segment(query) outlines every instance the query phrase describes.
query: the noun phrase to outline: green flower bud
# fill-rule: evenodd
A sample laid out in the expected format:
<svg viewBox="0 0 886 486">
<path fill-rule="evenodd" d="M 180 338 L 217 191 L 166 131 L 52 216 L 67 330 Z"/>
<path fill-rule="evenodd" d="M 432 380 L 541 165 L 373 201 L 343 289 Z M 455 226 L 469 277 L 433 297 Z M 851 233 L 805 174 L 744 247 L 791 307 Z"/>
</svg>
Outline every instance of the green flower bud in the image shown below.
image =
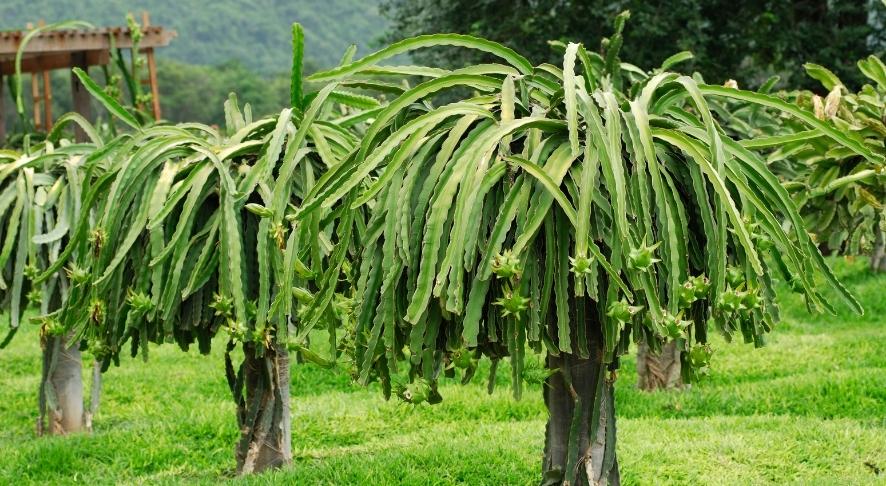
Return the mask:
<svg viewBox="0 0 886 486">
<path fill-rule="evenodd" d="M 404 402 L 412 404 L 419 404 L 428 401 L 431 391 L 431 387 L 429 382 L 423 378 L 419 378 L 415 382 L 405 385 L 397 385 L 395 392 L 398 397 Z"/>
<path fill-rule="evenodd" d="M 676 339 L 682 337 L 685 331 L 692 323 L 692 321 L 682 319 L 679 313 L 677 316 L 665 312 L 662 326 L 666 332 L 666 336 L 672 339 Z"/>
<path fill-rule="evenodd" d="M 623 299 L 610 304 L 606 315 L 618 321 L 624 323 L 630 321 L 636 313 L 644 308 L 641 306 L 633 306 Z"/>
<path fill-rule="evenodd" d="M 745 309 L 750 310 L 758 308 L 762 306 L 762 301 L 759 294 L 759 290 L 748 290 L 742 294 L 741 306 Z"/>
<path fill-rule="evenodd" d="M 718 300 L 717 305 L 718 308 L 723 311 L 729 313 L 737 311 L 742 308 L 743 293 L 735 290 L 727 290 L 721 294 Z"/>
<path fill-rule="evenodd" d="M 730 286 L 734 288 L 738 287 L 745 282 L 745 272 L 741 268 L 733 266 L 727 267 L 726 279 Z"/>
<path fill-rule="evenodd" d="M 770 249 L 774 246 L 773 243 L 769 237 L 761 233 L 756 233 L 751 235 L 756 243 L 757 248 L 763 251 L 766 251 Z"/>
<path fill-rule="evenodd" d="M 708 366 L 714 350 L 707 344 L 697 344 L 699 345 L 692 346 L 689 353 L 689 361 L 692 366 L 698 368 Z"/>
<path fill-rule="evenodd" d="M 493 258 L 492 267 L 492 271 L 499 277 L 509 279 L 514 277 L 518 278 L 522 275 L 522 270 L 519 259 L 510 250 L 506 250 L 501 254 L 497 255 Z"/>
<path fill-rule="evenodd" d="M 235 321 L 232 319 L 227 320 L 227 331 L 233 340 L 237 341 L 242 342 L 246 341 L 246 338 L 249 333 L 248 329 L 244 323 Z"/>
<path fill-rule="evenodd" d="M 694 287 L 691 282 L 686 282 L 678 288 L 678 293 L 679 307 L 684 309 L 690 307 L 698 298 Z"/>
<path fill-rule="evenodd" d="M 570 257 L 571 272 L 578 276 L 590 274 L 592 269 L 591 265 L 594 259 L 587 257 L 583 256 L 573 257 L 575 258 Z"/>
<path fill-rule="evenodd" d="M 69 267 L 65 269 L 66 273 L 68 277 L 75 285 L 79 285 L 85 283 L 89 278 L 89 273 L 85 270 L 73 263 Z"/>
<path fill-rule="evenodd" d="M 137 312 L 144 313 L 150 312 L 153 309 L 154 305 L 150 298 L 147 294 L 140 292 L 133 292 L 131 288 L 127 297 L 127 301 L 131 308 Z"/>
<path fill-rule="evenodd" d="M 31 264 L 27 264 L 23 270 L 23 274 L 27 279 L 32 280 L 36 278 L 40 273 L 40 269 L 35 265 Z"/>
<path fill-rule="evenodd" d="M 461 369 L 469 369 L 476 366 L 476 361 L 473 357 L 472 353 L 465 347 L 461 347 L 451 352 L 449 356 L 452 366 Z"/>
<path fill-rule="evenodd" d="M 37 307 L 41 304 L 42 300 L 42 291 L 38 288 L 34 288 L 28 292 L 26 296 L 28 303 L 33 306 Z"/>
<path fill-rule="evenodd" d="M 258 310 L 256 301 L 246 301 L 245 305 L 246 320 L 250 322 L 254 322 L 256 318 Z"/>
<path fill-rule="evenodd" d="M 661 241 L 650 246 L 642 245 L 638 248 L 633 248 L 629 251 L 628 258 L 628 264 L 631 268 L 642 271 L 646 271 L 655 263 L 661 260 L 654 258 L 654 252 L 661 243 Z"/>
<path fill-rule="evenodd" d="M 213 296 L 213 301 L 209 305 L 209 307 L 215 309 L 215 316 L 227 317 L 231 317 L 233 313 L 233 299 L 230 297 L 226 297 L 216 293 Z"/>
<path fill-rule="evenodd" d="M 106 344 L 96 339 L 94 340 L 89 340 L 87 344 L 88 349 L 93 355 L 97 361 L 101 361 L 112 353 L 111 348 Z"/>
<path fill-rule="evenodd" d="M 506 290 L 503 297 L 497 300 L 494 304 L 502 307 L 502 316 L 505 317 L 512 315 L 516 316 L 528 309 L 530 300 L 527 298 L 522 296 L 517 293 Z"/>
<path fill-rule="evenodd" d="M 292 291 L 293 295 L 299 303 L 309 304 L 309 303 L 313 302 L 314 298 L 313 294 L 309 290 L 299 287 L 293 286 Z"/>
<path fill-rule="evenodd" d="M 704 275 L 700 275 L 695 277 L 690 277 L 687 283 L 691 284 L 694 290 L 696 298 L 701 298 L 705 297 L 708 292 L 710 288 L 710 282 L 708 278 Z"/>
</svg>

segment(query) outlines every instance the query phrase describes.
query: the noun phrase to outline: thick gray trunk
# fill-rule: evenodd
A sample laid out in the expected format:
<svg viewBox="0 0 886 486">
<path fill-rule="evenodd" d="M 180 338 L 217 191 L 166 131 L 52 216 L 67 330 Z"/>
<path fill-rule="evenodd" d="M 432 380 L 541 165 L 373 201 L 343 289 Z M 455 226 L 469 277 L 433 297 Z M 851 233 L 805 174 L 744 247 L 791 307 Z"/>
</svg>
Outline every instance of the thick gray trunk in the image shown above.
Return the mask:
<svg viewBox="0 0 886 486">
<path fill-rule="evenodd" d="M 69 343 L 66 336 L 47 337 L 43 342 L 43 370 L 40 393 L 40 415 L 37 426 L 38 434 L 62 435 L 86 430 L 84 410 L 82 372 L 81 357 L 78 343 Z"/>
<path fill-rule="evenodd" d="M 879 224 L 875 229 L 875 239 L 874 246 L 870 261 L 870 267 L 873 272 L 886 272 L 886 233 L 879 228 Z"/>
<path fill-rule="evenodd" d="M 674 341 L 670 341 L 663 345 L 660 353 L 655 353 L 647 344 L 642 343 L 638 346 L 637 361 L 638 387 L 645 391 L 652 391 L 679 388 L 684 387 L 681 375 L 681 352 Z"/>
<path fill-rule="evenodd" d="M 251 474 L 288 465 L 291 461 L 291 423 L 289 385 L 289 357 L 285 346 L 275 344 L 273 348 L 264 350 L 263 356 L 256 355 L 259 350 L 253 343 L 245 343 L 244 348 L 245 358 L 235 381 L 233 390 L 238 406 L 238 424 L 240 428 L 241 437 L 236 449 L 237 471 L 239 475 Z"/>
<path fill-rule="evenodd" d="M 613 387 L 603 356 L 602 334 L 598 324 L 590 319 L 587 324 L 589 349 L 589 358 L 584 359 L 577 356 L 563 353 L 559 356 L 547 356 L 547 366 L 552 369 L 560 369 L 548 378 L 543 389 L 544 399 L 549 415 L 546 431 L 545 450 L 542 468 L 543 474 L 542 485 L 566 485 L 573 486 L 620 485 L 620 478 L 616 455 L 616 435 Z"/>
</svg>

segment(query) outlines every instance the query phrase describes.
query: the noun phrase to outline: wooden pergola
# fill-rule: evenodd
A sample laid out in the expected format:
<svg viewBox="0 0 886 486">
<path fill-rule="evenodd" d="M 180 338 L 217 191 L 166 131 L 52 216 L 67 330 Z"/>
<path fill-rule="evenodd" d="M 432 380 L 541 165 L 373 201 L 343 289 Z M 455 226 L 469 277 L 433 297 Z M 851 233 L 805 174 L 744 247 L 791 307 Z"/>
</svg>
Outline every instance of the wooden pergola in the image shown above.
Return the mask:
<svg viewBox="0 0 886 486">
<path fill-rule="evenodd" d="M 70 70 L 76 66 L 86 71 L 91 66 L 109 64 L 111 49 L 133 49 L 133 41 L 128 27 L 104 27 L 104 28 L 44 31 L 34 36 L 26 45 L 22 55 L 21 74 L 30 74 L 34 121 L 37 129 L 51 130 L 53 120 L 51 105 L 52 98 L 49 71 L 60 69 Z M 154 48 L 167 46 L 177 33 L 159 26 L 151 26 L 147 14 L 143 14 L 142 37 L 138 44 L 139 51 L 147 58 L 147 78 L 138 81 L 150 90 L 152 102 L 151 108 L 156 119 L 161 117 Z M 16 75 L 15 58 L 23 41 L 29 30 L 14 31 L 0 31 L 0 142 L 5 138 L 4 97 L 5 77 Z M 74 110 L 88 119 L 92 119 L 90 96 L 76 77 L 71 75 L 71 86 Z M 78 132 L 77 138 L 84 136 Z"/>
</svg>

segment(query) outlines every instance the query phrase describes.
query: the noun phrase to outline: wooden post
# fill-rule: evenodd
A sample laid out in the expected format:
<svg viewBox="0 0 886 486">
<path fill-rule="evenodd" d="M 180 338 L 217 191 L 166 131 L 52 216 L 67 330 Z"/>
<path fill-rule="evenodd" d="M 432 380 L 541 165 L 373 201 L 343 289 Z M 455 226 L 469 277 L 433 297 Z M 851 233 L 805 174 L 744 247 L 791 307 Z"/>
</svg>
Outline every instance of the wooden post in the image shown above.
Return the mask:
<svg viewBox="0 0 886 486">
<path fill-rule="evenodd" d="M 83 85 L 72 71 L 71 76 L 71 88 L 74 111 L 78 113 L 86 119 L 92 121 L 93 117 L 91 105 L 91 96 Z M 86 72 L 88 69 L 85 52 L 76 52 L 72 54 L 72 67 L 79 67 Z M 76 124 L 74 125 L 75 139 L 78 143 L 87 141 L 86 133 Z"/>
<path fill-rule="evenodd" d="M 157 71 L 153 48 L 149 48 L 145 50 L 147 59 L 149 79 L 150 85 L 153 113 L 155 120 L 159 120 L 161 117 L 161 110 L 159 98 L 159 92 L 157 76 Z"/>
<path fill-rule="evenodd" d="M 4 89 L 5 83 L 4 76 L 0 73 L 0 147 L 5 141 L 5 123 L 6 125 L 5 116 L 5 98 Z"/>
<path fill-rule="evenodd" d="M 43 98 L 42 98 L 44 105 L 44 121 L 45 129 L 47 132 L 51 130 L 53 125 L 52 110 L 52 91 L 50 79 L 50 74 L 47 70 L 42 72 L 43 84 Z"/>
<path fill-rule="evenodd" d="M 40 101 L 41 101 L 38 79 L 38 73 L 35 72 L 30 75 L 31 81 L 31 86 L 32 106 L 34 126 L 36 130 L 42 129 Z"/>
<path fill-rule="evenodd" d="M 151 93 L 152 105 L 152 109 L 155 120 L 159 120 L 161 117 L 161 109 L 160 105 L 156 63 L 153 48 L 148 48 L 143 50 L 147 58 L 148 78 Z M 142 11 L 142 20 L 143 28 L 150 26 L 150 17 L 148 11 Z"/>
<path fill-rule="evenodd" d="M 44 123 L 42 119 L 44 114 L 41 109 L 40 104 L 43 101 L 45 106 L 45 97 L 40 96 L 40 90 L 39 85 L 40 79 L 38 76 L 42 73 L 34 72 L 31 75 L 31 87 L 34 127 L 37 130 L 43 129 L 48 131 L 47 123 Z M 45 94 L 45 88 L 48 77 L 48 72 L 42 72 L 44 84 L 44 96 Z M 40 28 L 45 26 L 45 21 L 41 19 L 37 22 L 37 27 Z"/>
</svg>

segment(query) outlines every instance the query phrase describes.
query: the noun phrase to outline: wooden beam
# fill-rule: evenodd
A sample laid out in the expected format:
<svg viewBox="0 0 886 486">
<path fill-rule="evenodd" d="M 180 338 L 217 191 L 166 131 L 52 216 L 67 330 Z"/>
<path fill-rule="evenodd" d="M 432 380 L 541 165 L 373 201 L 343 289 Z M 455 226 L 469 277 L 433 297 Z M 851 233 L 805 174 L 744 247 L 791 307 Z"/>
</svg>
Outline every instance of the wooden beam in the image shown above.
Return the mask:
<svg viewBox="0 0 886 486">
<path fill-rule="evenodd" d="M 83 85 L 72 71 L 71 76 L 71 88 L 74 111 L 78 113 L 87 120 L 93 120 L 93 116 L 91 104 L 91 96 Z M 74 61 L 73 67 L 79 67 L 85 71 L 88 70 L 84 53 L 77 53 L 72 60 Z M 76 124 L 74 123 L 75 141 L 80 142 L 84 142 L 88 140 L 85 132 Z"/>
<path fill-rule="evenodd" d="M 72 58 L 73 53 L 69 52 L 59 52 L 61 53 L 31 54 L 22 58 L 21 73 L 28 73 L 48 71 L 73 67 Z M 110 63 L 110 58 L 109 51 L 88 51 L 84 52 L 86 59 L 86 64 L 90 66 L 97 65 L 104 65 Z M 8 59 L 6 60 L 0 60 L 0 74 L 11 75 L 15 74 L 15 68 L 14 59 Z"/>
<path fill-rule="evenodd" d="M 108 50 L 112 47 L 111 37 L 115 48 L 129 49 L 134 45 L 128 28 L 110 28 L 79 30 L 61 30 L 44 32 L 33 37 L 25 47 L 24 54 L 39 53 L 88 51 L 99 50 Z M 150 26 L 143 29 L 143 36 L 139 43 L 141 48 L 164 47 L 178 34 L 174 31 L 157 26 Z M 14 31 L 10 32 L 0 32 L 0 58 L 7 57 L 14 57 L 27 31 Z"/>
</svg>

